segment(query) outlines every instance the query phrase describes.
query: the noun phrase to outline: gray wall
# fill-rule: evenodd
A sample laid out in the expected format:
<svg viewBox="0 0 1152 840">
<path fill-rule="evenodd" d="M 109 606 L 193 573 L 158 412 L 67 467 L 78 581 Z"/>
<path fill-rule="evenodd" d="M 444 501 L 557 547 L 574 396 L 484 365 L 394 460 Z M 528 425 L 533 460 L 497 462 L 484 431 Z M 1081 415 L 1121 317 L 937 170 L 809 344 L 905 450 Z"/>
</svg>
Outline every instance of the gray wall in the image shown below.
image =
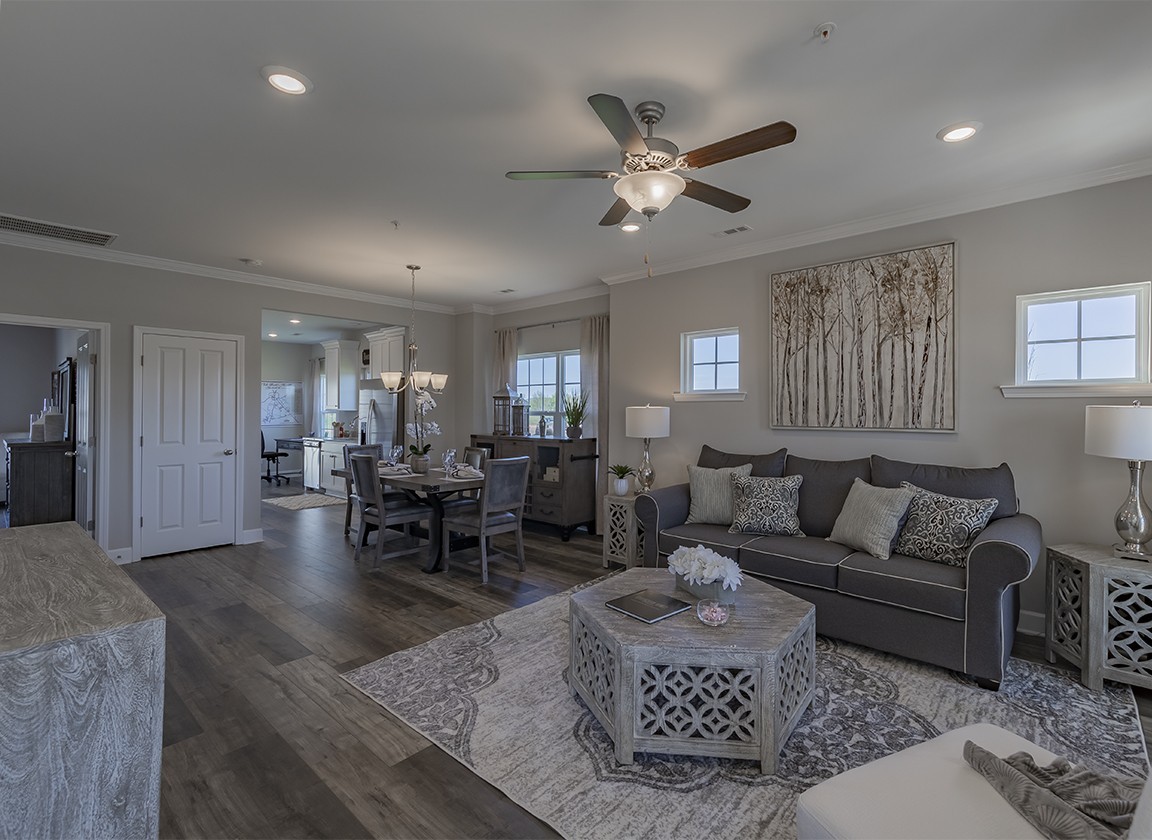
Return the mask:
<svg viewBox="0 0 1152 840">
<path fill-rule="evenodd" d="M 293 344 L 274 341 L 261 341 L 261 381 L 289 381 L 303 383 L 314 346 L 309 344 Z M 306 433 L 303 424 L 292 425 L 262 426 L 266 439 L 266 445 L 269 450 L 275 448 L 275 437 L 298 437 Z M 287 457 L 280 459 L 279 467 L 281 473 L 297 473 L 302 471 L 302 453 L 297 450 L 287 450 Z M 251 462 L 255 460 L 263 471 L 265 464 L 257 453 L 247 459 Z"/>
<path fill-rule="evenodd" d="M 43 407 L 43 400 L 51 394 L 51 376 L 64 356 L 57 358 L 56 343 L 56 330 L 48 328 L 0 324 L 0 432 L 22 431 L 27 436 L 31 412 L 39 413 Z"/>
</svg>

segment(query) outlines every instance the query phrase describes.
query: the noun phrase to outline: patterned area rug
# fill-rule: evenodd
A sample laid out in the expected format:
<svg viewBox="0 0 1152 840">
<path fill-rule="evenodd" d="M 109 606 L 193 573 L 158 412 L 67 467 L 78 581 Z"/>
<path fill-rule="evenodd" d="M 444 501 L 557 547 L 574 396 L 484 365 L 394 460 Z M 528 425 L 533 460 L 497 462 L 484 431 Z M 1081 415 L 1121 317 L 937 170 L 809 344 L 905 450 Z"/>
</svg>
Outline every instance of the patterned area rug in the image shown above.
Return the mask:
<svg viewBox="0 0 1152 840">
<path fill-rule="evenodd" d="M 567 689 L 568 592 L 453 632 L 347 673 L 344 678 L 567 838 L 794 837 L 795 797 L 809 786 L 836 774 L 971 722 L 988 721 L 1018 733 L 1055 752 L 1111 774 L 1146 776 L 1147 759 L 1132 692 L 1110 683 L 1103 692 L 1091 692 L 1071 676 L 1047 666 L 1014 660 L 1000 693 L 992 693 L 951 672 L 822 637 L 817 640 L 817 688 L 812 704 L 783 750 L 777 776 L 760 776 L 751 761 L 640 754 L 632 766 L 617 765 L 611 742 L 591 713 Z"/>
<path fill-rule="evenodd" d="M 266 503 L 290 510 L 302 510 L 329 506 L 346 505 L 346 500 L 344 499 L 317 493 L 304 494 L 271 498 L 262 500 Z"/>
</svg>

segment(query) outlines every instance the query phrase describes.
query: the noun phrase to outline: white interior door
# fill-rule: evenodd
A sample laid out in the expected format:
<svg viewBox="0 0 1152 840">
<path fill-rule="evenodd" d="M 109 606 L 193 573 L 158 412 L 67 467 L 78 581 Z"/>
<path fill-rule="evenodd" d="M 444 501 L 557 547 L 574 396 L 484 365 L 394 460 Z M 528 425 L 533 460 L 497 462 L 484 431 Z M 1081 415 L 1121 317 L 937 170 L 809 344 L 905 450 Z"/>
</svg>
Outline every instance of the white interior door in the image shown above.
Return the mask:
<svg viewBox="0 0 1152 840">
<path fill-rule="evenodd" d="M 232 340 L 145 333 L 142 337 L 141 496 L 140 557 L 146 557 L 235 542 L 236 504 L 237 348 Z"/>
<path fill-rule="evenodd" d="M 93 441 L 93 422 L 96 416 L 96 408 L 92 401 L 97 392 L 95 380 L 96 373 L 95 366 L 96 356 L 92 351 L 90 344 L 91 338 L 89 333 L 85 332 L 77 339 L 75 377 L 76 381 L 75 425 L 73 432 L 74 453 L 75 520 L 93 536 L 95 531 L 95 512 L 93 486 L 95 447 Z"/>
</svg>

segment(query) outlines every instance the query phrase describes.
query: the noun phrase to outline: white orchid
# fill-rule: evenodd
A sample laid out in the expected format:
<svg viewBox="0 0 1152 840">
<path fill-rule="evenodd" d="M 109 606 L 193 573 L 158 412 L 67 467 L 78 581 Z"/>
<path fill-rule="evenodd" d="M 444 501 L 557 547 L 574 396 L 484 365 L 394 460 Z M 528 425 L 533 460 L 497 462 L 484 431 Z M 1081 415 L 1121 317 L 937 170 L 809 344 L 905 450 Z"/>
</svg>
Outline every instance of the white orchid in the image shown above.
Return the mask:
<svg viewBox="0 0 1152 840">
<path fill-rule="evenodd" d="M 683 546 L 675 550 L 668 558 L 668 569 L 670 573 L 681 575 L 689 582 L 695 585 L 722 581 L 723 588 L 734 590 L 743 582 L 743 576 L 739 567 L 735 561 L 701 545 L 694 547 Z"/>
<path fill-rule="evenodd" d="M 416 443 L 409 448 L 411 453 L 417 455 L 426 455 L 431 448 L 431 444 L 425 442 L 426 437 L 443 434 L 438 422 L 423 419 L 436 407 L 436 402 L 428 391 L 416 391 L 413 402 L 413 409 L 415 422 L 405 424 L 406 435 L 415 439 Z"/>
</svg>

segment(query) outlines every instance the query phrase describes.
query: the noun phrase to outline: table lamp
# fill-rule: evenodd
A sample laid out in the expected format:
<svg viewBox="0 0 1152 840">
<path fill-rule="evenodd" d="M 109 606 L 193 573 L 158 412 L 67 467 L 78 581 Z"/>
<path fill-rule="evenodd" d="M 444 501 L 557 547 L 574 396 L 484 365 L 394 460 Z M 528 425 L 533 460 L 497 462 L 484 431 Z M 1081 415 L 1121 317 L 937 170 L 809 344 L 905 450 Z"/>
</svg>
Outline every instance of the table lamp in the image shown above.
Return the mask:
<svg viewBox="0 0 1152 840">
<path fill-rule="evenodd" d="M 626 407 L 626 436 L 632 438 L 642 438 L 644 446 L 642 461 L 637 472 L 638 492 L 649 492 L 654 481 L 654 471 L 650 457 L 650 439 L 668 437 L 670 428 L 670 411 L 668 406 L 649 406 L 634 406 Z"/>
<path fill-rule="evenodd" d="M 1152 406 L 1144 407 L 1138 401 L 1129 406 L 1098 405 L 1086 407 L 1085 424 L 1085 453 L 1094 455 L 1127 460 L 1130 474 L 1130 487 L 1128 497 L 1116 513 L 1115 527 L 1123 543 L 1113 546 L 1117 556 L 1148 561 L 1152 560 L 1152 553 L 1146 545 L 1152 538 L 1152 511 L 1142 497 L 1142 479 L 1144 462 L 1152 459 Z"/>
</svg>

